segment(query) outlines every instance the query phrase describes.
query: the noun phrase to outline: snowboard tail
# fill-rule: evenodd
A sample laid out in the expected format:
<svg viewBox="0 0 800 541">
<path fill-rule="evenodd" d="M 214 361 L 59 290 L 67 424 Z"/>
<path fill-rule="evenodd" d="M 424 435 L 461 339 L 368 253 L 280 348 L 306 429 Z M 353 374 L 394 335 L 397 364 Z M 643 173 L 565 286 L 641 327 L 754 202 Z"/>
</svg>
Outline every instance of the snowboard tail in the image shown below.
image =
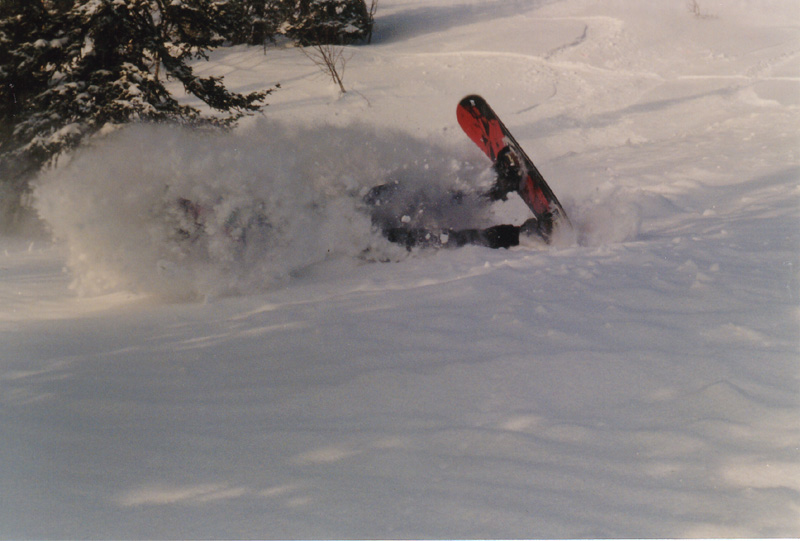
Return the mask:
<svg viewBox="0 0 800 541">
<path fill-rule="evenodd" d="M 462 99 L 457 106 L 457 120 L 466 134 L 492 161 L 498 176 L 497 182 L 487 195 L 494 200 L 505 199 L 508 193 L 514 191 L 518 193 L 534 214 L 538 222 L 538 231 L 548 242 L 555 226 L 571 225 L 564 209 L 536 167 L 497 115 L 483 98 L 477 95 L 471 95 Z"/>
</svg>

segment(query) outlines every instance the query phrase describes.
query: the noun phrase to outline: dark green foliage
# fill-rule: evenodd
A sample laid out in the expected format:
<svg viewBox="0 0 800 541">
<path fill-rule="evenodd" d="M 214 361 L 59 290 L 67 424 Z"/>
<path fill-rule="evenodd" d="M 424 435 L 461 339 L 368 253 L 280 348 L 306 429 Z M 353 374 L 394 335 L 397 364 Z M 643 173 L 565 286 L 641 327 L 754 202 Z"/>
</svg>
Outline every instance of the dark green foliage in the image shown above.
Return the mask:
<svg viewBox="0 0 800 541">
<path fill-rule="evenodd" d="M 0 223 L 9 222 L 27 191 L 30 177 L 60 154 L 75 147 L 88 136 L 106 127 L 133 121 L 176 121 L 199 125 L 230 126 L 243 114 L 259 110 L 270 91 L 239 94 L 228 91 L 219 77 L 196 77 L 189 63 L 192 59 L 205 58 L 208 50 L 221 44 L 227 21 L 225 9 L 229 2 L 222 0 L 1 0 L 0 5 L 0 199 Z M 218 116 L 204 116 L 197 109 L 177 102 L 163 85 L 166 78 L 179 80 L 186 90 L 222 114 Z"/>
<path fill-rule="evenodd" d="M 281 25 L 285 18 L 286 4 L 285 0 L 229 0 L 224 10 L 224 23 L 226 27 L 223 34 L 232 44 L 262 45 L 274 40 L 275 36 L 279 33 Z"/>
<path fill-rule="evenodd" d="M 327 44 L 342 45 L 369 40 L 371 33 L 376 0 L 371 0 L 371 8 L 367 7 L 365 0 L 228 0 L 225 5 L 226 30 L 223 35 L 234 44 L 245 43 L 256 45 L 274 40 L 275 35 L 282 34 L 303 46 Z"/>
<path fill-rule="evenodd" d="M 364 0 L 291 0 L 287 2 L 286 21 L 282 29 L 285 34 L 302 45 L 321 45 L 325 44 L 344 45 L 367 40 L 371 34 L 373 22 L 373 17 Z"/>
</svg>

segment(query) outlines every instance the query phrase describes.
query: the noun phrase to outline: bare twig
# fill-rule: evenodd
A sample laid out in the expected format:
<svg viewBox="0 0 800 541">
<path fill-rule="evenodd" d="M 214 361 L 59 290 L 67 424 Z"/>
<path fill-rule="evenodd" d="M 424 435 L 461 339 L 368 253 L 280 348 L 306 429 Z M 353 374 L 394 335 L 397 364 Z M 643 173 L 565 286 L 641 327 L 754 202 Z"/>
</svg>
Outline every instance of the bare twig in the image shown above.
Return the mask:
<svg viewBox="0 0 800 541">
<path fill-rule="evenodd" d="M 369 9 L 368 17 L 369 25 L 369 31 L 367 37 L 367 43 L 371 43 L 372 35 L 374 26 L 375 16 L 377 10 L 378 4 L 378 0 L 372 0 Z"/>
<path fill-rule="evenodd" d="M 696 18 L 701 19 L 709 19 L 714 17 L 703 11 L 700 6 L 698 0 L 687 0 L 687 8 Z"/>
<path fill-rule="evenodd" d="M 333 81 L 338 85 L 341 92 L 346 94 L 346 90 L 343 84 L 343 77 L 347 59 L 343 56 L 344 48 L 329 44 L 320 44 L 302 48 L 303 53 L 316 64 L 320 70 L 330 76 Z"/>
</svg>

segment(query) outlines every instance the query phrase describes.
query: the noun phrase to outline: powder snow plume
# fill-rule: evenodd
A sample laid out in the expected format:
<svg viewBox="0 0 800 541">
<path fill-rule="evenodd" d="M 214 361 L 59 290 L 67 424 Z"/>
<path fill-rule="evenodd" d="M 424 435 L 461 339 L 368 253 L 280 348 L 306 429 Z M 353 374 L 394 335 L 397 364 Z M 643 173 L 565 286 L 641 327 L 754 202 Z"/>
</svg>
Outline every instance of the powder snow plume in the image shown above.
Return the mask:
<svg viewBox="0 0 800 541">
<path fill-rule="evenodd" d="M 479 157 L 465 158 L 431 143 L 390 130 L 378 131 L 363 126 L 295 128 L 261 119 L 235 132 L 210 134 L 166 125 L 135 125 L 118 131 L 78 152 L 68 163 L 40 178 L 35 189 L 37 211 L 69 249 L 68 264 L 75 277 L 74 286 L 80 293 L 93 294 L 120 289 L 184 298 L 244 293 L 267 288 L 316 263 L 337 256 L 355 260 L 399 258 L 406 250 L 386 242 L 374 228 L 362 198 L 372 186 L 392 182 L 426 187 L 429 197 L 443 197 L 449 189 L 473 190 L 477 184 L 490 182 L 490 168 Z M 457 221 L 481 220 L 478 209 L 471 209 L 468 216 L 450 216 Z"/>
<path fill-rule="evenodd" d="M 321 126 L 300 128 L 260 119 L 233 133 L 208 133 L 177 126 L 140 124 L 124 128 L 79 151 L 68 163 L 40 177 L 35 190 L 37 211 L 69 249 L 68 264 L 75 278 L 73 285 L 81 294 L 95 294 L 122 289 L 174 298 L 193 298 L 246 293 L 267 289 L 324 260 L 341 257 L 356 261 L 393 260 L 406 256 L 406 250 L 383 239 L 371 218 L 410 227 L 458 229 L 484 227 L 497 223 L 521 223 L 531 215 L 521 200 L 491 205 L 476 194 L 488 187 L 495 177 L 488 162 L 466 141 L 459 151 L 396 131 L 356 125 L 348 127 Z M 628 240 L 638 233 L 638 215 L 621 221 L 618 205 L 606 201 L 593 210 L 590 203 L 566 205 L 581 210 L 572 220 L 578 230 L 554 238 L 555 248 L 577 244 L 592 245 Z M 381 207 L 367 207 L 363 197 L 376 185 L 399 186 Z"/>
</svg>

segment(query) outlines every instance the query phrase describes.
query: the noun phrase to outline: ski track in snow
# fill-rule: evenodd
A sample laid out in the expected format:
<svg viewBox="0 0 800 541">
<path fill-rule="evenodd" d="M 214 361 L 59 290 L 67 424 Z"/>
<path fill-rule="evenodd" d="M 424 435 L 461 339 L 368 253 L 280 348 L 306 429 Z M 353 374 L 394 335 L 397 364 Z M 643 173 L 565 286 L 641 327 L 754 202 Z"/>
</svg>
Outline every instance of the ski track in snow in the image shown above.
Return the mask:
<svg viewBox="0 0 800 541">
<path fill-rule="evenodd" d="M 4 237 L 0 246 L 0 538 L 553 537 L 795 537 L 800 535 L 800 144 L 800 13 L 787 3 L 764 1 L 701 4 L 709 16 L 695 19 L 682 2 L 661 5 L 582 1 L 474 2 L 431 0 L 414 3 L 384 0 L 373 45 L 351 48 L 341 97 L 298 50 L 233 48 L 218 51 L 197 72 L 222 74 L 233 88 L 246 91 L 281 82 L 264 119 L 247 119 L 235 134 L 210 139 L 177 130 L 137 127 L 114 134 L 37 183 L 38 208 L 60 241 Z M 487 164 L 455 124 L 455 105 L 464 94 L 482 93 L 533 158 L 577 226 L 578 233 L 547 248 L 537 244 L 496 251 L 475 247 L 408 254 L 375 235 L 358 201 L 369 186 L 400 178 L 444 194 L 449 187 L 472 188 L 488 183 Z M 187 246 L 174 237 L 167 205 L 177 197 L 201 198 L 214 210 L 210 238 Z M 232 212 L 256 203 L 274 219 L 258 248 L 242 253 L 224 232 Z M 519 223 L 528 216 L 523 204 L 512 200 L 480 213 L 448 218 Z"/>
</svg>

